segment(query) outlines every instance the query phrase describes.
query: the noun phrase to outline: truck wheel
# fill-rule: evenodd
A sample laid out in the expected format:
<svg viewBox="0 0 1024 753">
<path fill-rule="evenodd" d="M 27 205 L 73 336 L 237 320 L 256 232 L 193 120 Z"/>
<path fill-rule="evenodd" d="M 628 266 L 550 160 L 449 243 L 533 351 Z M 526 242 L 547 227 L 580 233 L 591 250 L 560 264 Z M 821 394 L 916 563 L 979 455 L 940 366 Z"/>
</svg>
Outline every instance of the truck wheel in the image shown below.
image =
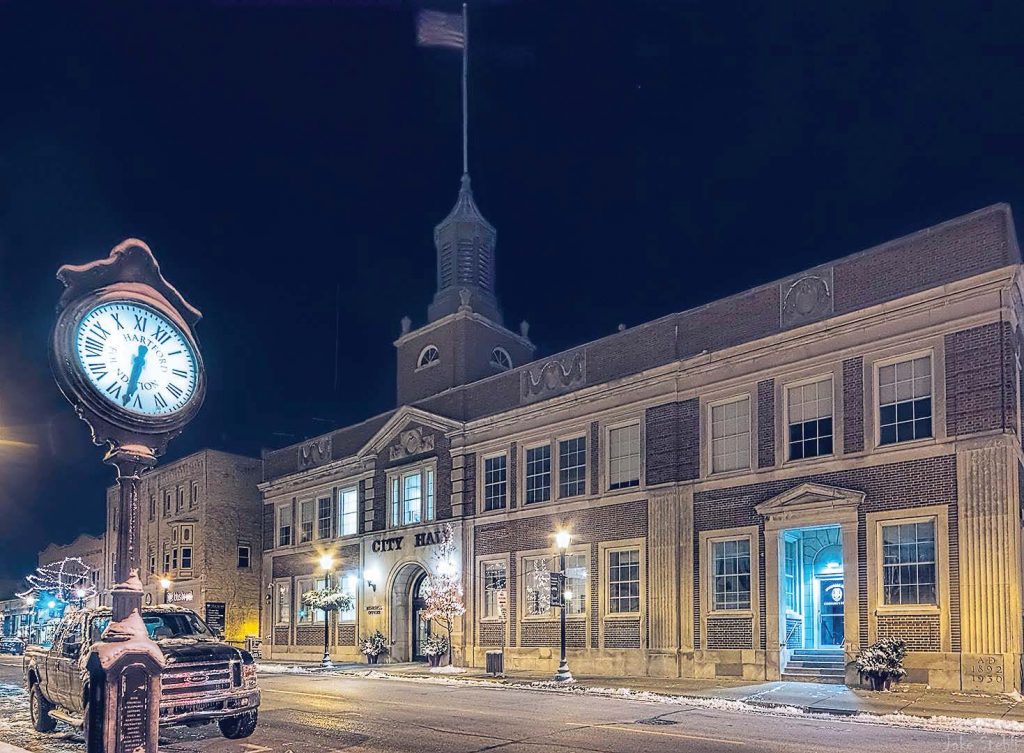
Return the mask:
<svg viewBox="0 0 1024 753">
<path fill-rule="evenodd" d="M 257 726 L 258 712 L 254 710 L 235 716 L 227 717 L 219 720 L 218 724 L 221 732 L 224 737 L 228 739 L 239 739 L 246 738 L 252 735 Z"/>
<path fill-rule="evenodd" d="M 48 702 L 43 696 L 38 683 L 34 683 L 32 687 L 30 695 L 30 714 L 33 728 L 38 732 L 45 733 L 52 732 L 56 726 L 56 721 L 49 716 L 49 711 L 53 709 L 53 705 Z"/>
</svg>

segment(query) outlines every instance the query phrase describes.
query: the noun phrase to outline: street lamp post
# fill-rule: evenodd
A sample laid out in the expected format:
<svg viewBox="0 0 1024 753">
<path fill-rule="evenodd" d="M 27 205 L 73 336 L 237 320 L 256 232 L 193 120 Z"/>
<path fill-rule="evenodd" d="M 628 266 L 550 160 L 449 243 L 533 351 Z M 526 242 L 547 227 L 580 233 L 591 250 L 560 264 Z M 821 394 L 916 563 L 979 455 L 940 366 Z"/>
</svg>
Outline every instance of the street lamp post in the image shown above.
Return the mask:
<svg viewBox="0 0 1024 753">
<path fill-rule="evenodd" d="M 326 669 L 333 668 L 329 650 L 329 634 L 330 610 L 324 608 L 324 654 L 321 663 L 321 667 Z M 330 583 L 331 571 L 333 567 L 333 556 L 330 554 L 323 554 L 320 558 L 320 567 L 325 571 L 325 590 L 330 590 Z"/>
<path fill-rule="evenodd" d="M 163 590 L 163 603 L 168 603 L 168 593 L 172 583 L 167 577 L 164 577 L 159 580 L 160 585 Z"/>
<path fill-rule="evenodd" d="M 565 587 L 566 579 L 566 555 L 571 539 L 570 533 L 563 530 L 556 533 L 556 545 L 559 551 L 559 570 L 560 588 L 558 588 L 560 613 L 560 663 L 554 678 L 556 682 L 566 683 L 575 681 L 568 666 L 566 652 L 566 612 L 567 608 Z"/>
</svg>

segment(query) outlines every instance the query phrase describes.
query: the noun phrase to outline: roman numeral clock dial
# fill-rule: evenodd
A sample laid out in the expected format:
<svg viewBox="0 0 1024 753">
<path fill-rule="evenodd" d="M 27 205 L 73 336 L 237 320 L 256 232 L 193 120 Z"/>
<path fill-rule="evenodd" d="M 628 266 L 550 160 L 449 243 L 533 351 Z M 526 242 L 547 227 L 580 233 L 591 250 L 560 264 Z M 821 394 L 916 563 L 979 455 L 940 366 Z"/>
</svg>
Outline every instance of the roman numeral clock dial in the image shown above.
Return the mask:
<svg viewBox="0 0 1024 753">
<path fill-rule="evenodd" d="M 156 311 L 140 304 L 115 302 L 101 304 L 93 308 L 80 320 L 75 333 L 75 350 L 84 374 L 97 393 L 123 410 L 147 416 L 168 416 L 182 410 L 195 395 L 198 381 L 196 356 L 189 342 L 178 327 Z"/>
</svg>

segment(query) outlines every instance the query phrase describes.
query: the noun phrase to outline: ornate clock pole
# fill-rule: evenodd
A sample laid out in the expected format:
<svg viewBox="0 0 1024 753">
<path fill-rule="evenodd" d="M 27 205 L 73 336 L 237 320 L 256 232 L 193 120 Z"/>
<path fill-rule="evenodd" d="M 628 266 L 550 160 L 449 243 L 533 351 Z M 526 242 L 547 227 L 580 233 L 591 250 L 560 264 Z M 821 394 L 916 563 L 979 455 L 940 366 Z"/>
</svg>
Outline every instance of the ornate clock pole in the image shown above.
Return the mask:
<svg viewBox="0 0 1024 753">
<path fill-rule="evenodd" d="M 88 753 L 157 753 L 162 654 L 148 634 L 141 616 L 143 586 L 140 577 L 140 524 L 139 481 L 142 473 L 155 465 L 170 440 L 179 434 L 200 408 L 205 392 L 205 375 L 193 328 L 202 316 L 164 278 L 149 248 L 142 241 L 128 239 L 113 249 L 108 257 L 82 266 L 62 266 L 56 276 L 66 287 L 57 307 L 58 316 L 51 343 L 51 365 L 60 390 L 91 429 L 93 442 L 108 447 L 103 461 L 115 466 L 120 490 L 112 595 L 112 621 L 81 666 L 89 672 L 85 732 Z"/>
</svg>

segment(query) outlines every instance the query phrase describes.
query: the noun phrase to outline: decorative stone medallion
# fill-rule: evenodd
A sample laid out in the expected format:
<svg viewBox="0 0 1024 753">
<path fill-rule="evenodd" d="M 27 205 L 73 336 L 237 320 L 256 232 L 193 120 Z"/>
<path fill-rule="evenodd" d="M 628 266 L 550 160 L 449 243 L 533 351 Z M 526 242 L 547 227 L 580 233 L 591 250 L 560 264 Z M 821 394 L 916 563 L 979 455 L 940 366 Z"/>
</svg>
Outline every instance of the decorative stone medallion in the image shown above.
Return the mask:
<svg viewBox="0 0 1024 753">
<path fill-rule="evenodd" d="M 540 366 L 522 371 L 521 402 L 528 403 L 563 393 L 586 383 L 586 362 L 585 351 L 579 350 L 560 359 L 553 359 Z"/>
<path fill-rule="evenodd" d="M 412 428 L 400 433 L 398 442 L 390 448 L 390 460 L 396 460 L 430 451 L 435 448 L 435 438 L 433 434 L 424 435 L 421 428 Z"/>
<path fill-rule="evenodd" d="M 332 438 L 329 436 L 312 440 L 299 446 L 299 469 L 304 470 L 322 465 L 330 461 L 332 456 Z"/>
<path fill-rule="evenodd" d="M 781 315 L 781 328 L 788 328 L 814 322 L 832 315 L 834 308 L 832 267 L 828 269 L 780 283 Z"/>
</svg>

